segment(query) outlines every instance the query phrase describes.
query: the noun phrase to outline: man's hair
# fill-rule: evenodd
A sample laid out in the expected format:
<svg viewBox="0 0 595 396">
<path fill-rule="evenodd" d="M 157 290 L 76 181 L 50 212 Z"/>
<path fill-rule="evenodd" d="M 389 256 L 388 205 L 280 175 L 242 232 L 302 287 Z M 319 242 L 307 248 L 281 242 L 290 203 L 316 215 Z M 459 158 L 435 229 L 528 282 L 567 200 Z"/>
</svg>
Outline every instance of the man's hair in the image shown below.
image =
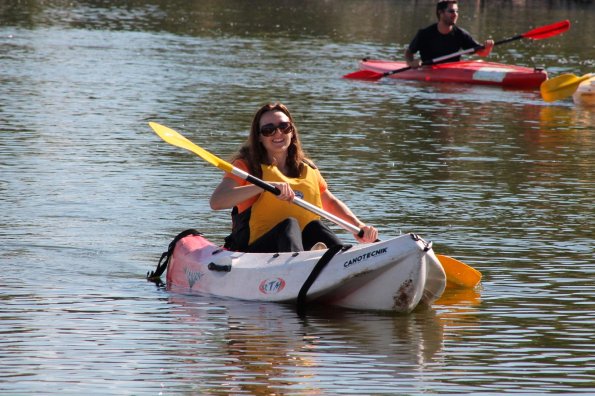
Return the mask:
<svg viewBox="0 0 595 396">
<path fill-rule="evenodd" d="M 446 10 L 449 6 L 453 4 L 457 4 L 457 0 L 439 0 L 436 5 L 436 17 L 439 19 L 440 12 Z"/>
</svg>

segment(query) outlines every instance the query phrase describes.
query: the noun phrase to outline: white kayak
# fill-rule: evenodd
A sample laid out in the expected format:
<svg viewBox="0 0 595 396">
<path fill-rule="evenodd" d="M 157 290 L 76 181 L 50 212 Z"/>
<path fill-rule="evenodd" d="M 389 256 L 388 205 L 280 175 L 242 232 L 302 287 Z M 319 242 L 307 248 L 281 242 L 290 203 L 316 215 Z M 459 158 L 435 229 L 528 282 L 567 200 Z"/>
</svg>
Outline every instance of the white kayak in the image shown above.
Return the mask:
<svg viewBox="0 0 595 396">
<path fill-rule="evenodd" d="M 595 106 L 595 75 L 589 79 L 582 82 L 580 84 L 576 90 L 573 95 L 573 99 L 574 103 L 579 104 L 585 106 Z"/>
<path fill-rule="evenodd" d="M 446 284 L 446 275 L 429 242 L 414 234 L 403 235 L 375 243 L 350 245 L 329 249 L 288 253 L 248 253 L 225 250 L 206 239 L 202 234 L 189 230 L 179 235 L 170 245 L 168 252 L 164 253 L 156 270 L 149 277 L 158 277 L 167 267 L 166 286 L 169 291 L 186 294 L 210 295 L 227 298 L 297 304 L 299 308 L 314 302 L 356 309 L 409 313 L 420 304 L 430 305 L 443 294 Z"/>
</svg>

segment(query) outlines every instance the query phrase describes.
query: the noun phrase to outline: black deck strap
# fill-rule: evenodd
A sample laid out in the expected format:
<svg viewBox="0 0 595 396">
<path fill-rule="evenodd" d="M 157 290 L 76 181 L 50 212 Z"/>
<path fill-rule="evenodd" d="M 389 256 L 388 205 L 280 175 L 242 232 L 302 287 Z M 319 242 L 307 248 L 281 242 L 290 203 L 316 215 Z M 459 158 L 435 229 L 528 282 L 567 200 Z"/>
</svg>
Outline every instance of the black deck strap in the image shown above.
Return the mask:
<svg viewBox="0 0 595 396">
<path fill-rule="evenodd" d="M 306 302 L 307 293 L 312 285 L 318 277 L 321 272 L 335 255 L 340 251 L 343 251 L 345 246 L 340 244 L 331 247 L 325 252 L 316 264 L 308 277 L 302 286 L 298 294 L 297 301 L 297 311 L 299 316 L 303 316 L 305 313 Z"/>
<path fill-rule="evenodd" d="M 158 281 L 166 269 L 174 249 L 178 241 L 185 237 L 189 235 L 203 235 L 202 233 L 194 229 L 189 229 L 182 232 L 175 237 L 169 245 L 167 251 L 162 254 L 160 259 L 155 270 L 148 272 L 146 278 L 151 281 Z"/>
</svg>

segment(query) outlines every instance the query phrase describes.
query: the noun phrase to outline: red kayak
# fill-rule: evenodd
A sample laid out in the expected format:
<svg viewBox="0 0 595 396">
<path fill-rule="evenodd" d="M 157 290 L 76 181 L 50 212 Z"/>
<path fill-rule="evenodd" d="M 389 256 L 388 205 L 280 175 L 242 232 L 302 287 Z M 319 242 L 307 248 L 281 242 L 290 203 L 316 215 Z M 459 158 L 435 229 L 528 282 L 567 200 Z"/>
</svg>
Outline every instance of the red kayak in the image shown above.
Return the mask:
<svg viewBox="0 0 595 396">
<path fill-rule="evenodd" d="M 415 80 L 421 81 L 489 85 L 501 86 L 509 88 L 530 89 L 539 89 L 541 83 L 547 79 L 547 72 L 542 69 L 502 64 L 493 62 L 487 62 L 479 60 L 467 60 L 426 66 L 418 69 L 411 69 L 385 76 L 396 79 Z M 408 67 L 405 62 L 396 61 L 374 60 L 363 59 L 360 63 L 360 69 L 380 73 L 385 73 Z"/>
</svg>

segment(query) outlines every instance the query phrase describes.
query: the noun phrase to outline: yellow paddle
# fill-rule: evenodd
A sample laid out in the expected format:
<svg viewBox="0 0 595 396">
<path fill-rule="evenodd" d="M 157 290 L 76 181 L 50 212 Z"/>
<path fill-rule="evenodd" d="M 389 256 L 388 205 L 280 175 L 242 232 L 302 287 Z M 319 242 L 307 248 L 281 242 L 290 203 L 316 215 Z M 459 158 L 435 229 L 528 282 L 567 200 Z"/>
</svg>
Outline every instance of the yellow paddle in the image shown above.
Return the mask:
<svg viewBox="0 0 595 396">
<path fill-rule="evenodd" d="M 272 185 L 247 173 L 200 147 L 172 129 L 154 122 L 149 122 L 149 126 L 166 142 L 172 145 L 186 149 L 196 154 L 208 162 L 225 171 L 231 173 L 276 195 L 280 193 L 278 189 Z M 447 256 L 438 256 L 447 276 L 447 281 L 455 285 L 472 288 L 478 283 L 481 278 L 481 274 L 476 270 L 469 266 L 457 260 Z M 301 199 L 296 197 L 293 202 L 304 209 L 309 210 L 333 222 L 346 230 L 358 235 L 363 236 L 362 230 L 350 223 L 324 210 Z"/>
<path fill-rule="evenodd" d="M 149 126 L 153 129 L 155 133 L 168 143 L 175 146 L 180 147 L 193 152 L 207 161 L 219 168 L 231 174 L 234 166 L 200 147 L 189 140 L 179 133 L 170 128 L 164 126 L 154 122 L 149 122 Z"/>
<path fill-rule="evenodd" d="M 473 288 L 481 281 L 482 275 L 480 272 L 464 263 L 451 257 L 442 255 L 436 254 L 445 271 L 448 282 L 460 287 L 469 288 Z"/>
<path fill-rule="evenodd" d="M 562 74 L 562 75 L 546 80 L 541 84 L 540 89 L 542 97 L 546 102 L 551 102 L 568 97 L 574 94 L 580 83 L 593 77 L 595 74 L 587 74 L 580 77 L 573 74 Z"/>
</svg>

